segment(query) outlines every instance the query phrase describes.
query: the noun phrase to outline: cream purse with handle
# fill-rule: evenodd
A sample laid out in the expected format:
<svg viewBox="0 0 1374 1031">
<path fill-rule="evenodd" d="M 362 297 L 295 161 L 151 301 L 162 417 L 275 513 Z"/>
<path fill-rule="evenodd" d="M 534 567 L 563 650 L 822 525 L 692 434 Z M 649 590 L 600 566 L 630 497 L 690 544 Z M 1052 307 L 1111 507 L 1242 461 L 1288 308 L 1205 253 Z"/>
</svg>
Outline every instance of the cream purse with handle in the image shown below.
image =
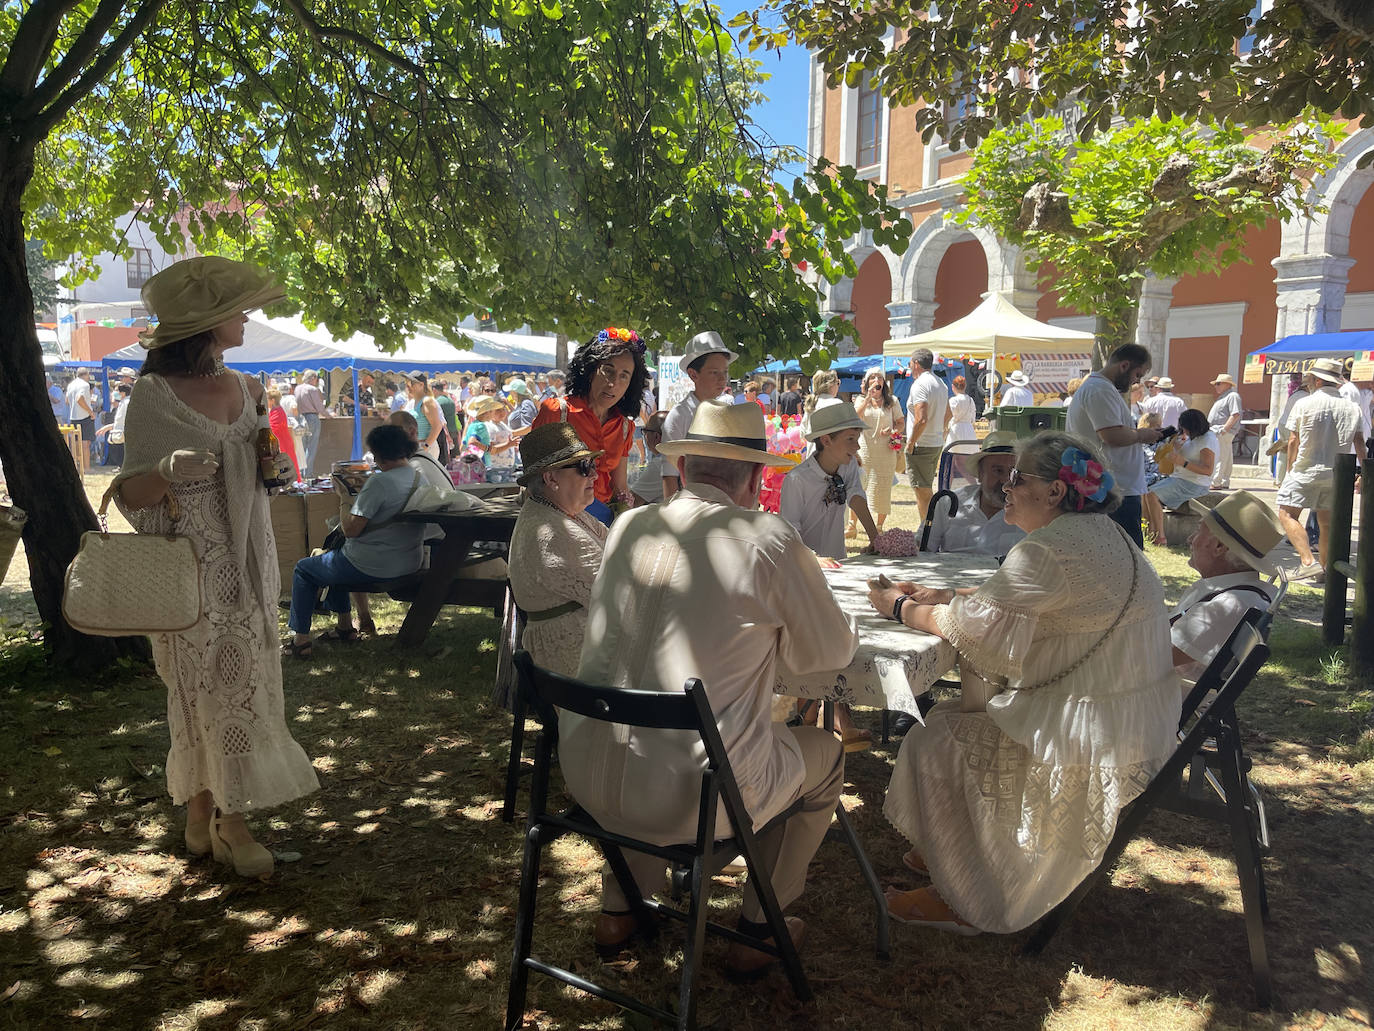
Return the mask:
<svg viewBox="0 0 1374 1031">
<path fill-rule="evenodd" d="M 109 533 L 106 512 L 116 487 L 112 484 L 103 497 L 98 516 L 101 530 L 84 532 L 79 551 L 66 572 L 62 610 L 67 623 L 82 634 L 113 637 L 185 631 L 201 619 L 201 579 L 198 559 L 190 538 L 168 534 Z M 172 525 L 179 516 L 179 507 L 170 492 L 163 497 Z"/>
</svg>

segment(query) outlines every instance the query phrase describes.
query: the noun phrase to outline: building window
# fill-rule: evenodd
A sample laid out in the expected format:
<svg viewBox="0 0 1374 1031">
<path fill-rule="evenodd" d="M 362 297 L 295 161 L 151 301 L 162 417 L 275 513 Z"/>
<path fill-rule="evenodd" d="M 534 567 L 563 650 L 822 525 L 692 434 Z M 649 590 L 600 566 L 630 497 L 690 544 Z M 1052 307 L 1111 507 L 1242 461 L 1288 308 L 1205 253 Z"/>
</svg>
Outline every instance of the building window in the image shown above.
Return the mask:
<svg viewBox="0 0 1374 1031">
<path fill-rule="evenodd" d="M 141 288 L 153 274 L 151 249 L 143 248 L 133 248 L 131 256 L 126 263 L 127 275 L 127 287 L 132 288 Z"/>
<path fill-rule="evenodd" d="M 856 166 L 861 169 L 879 165 L 883 146 L 882 107 L 880 95 L 872 88 L 870 82 L 860 85 L 857 96 L 857 143 Z"/>
</svg>

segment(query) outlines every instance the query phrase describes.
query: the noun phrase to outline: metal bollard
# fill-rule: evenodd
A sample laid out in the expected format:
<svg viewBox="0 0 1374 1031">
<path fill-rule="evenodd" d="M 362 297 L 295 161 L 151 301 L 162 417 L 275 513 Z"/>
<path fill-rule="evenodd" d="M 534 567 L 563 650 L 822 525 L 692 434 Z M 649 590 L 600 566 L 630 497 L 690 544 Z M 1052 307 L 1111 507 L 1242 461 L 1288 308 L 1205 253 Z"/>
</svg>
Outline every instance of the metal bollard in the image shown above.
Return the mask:
<svg viewBox="0 0 1374 1031">
<path fill-rule="evenodd" d="M 1357 558 L 1350 644 L 1350 665 L 1355 679 L 1368 679 L 1374 676 L 1374 614 L 1370 607 L 1371 595 L 1374 591 L 1374 439 L 1368 444 L 1361 471 L 1361 503 L 1360 507 L 1362 539 Z"/>
<path fill-rule="evenodd" d="M 1344 639 L 1347 609 L 1347 576 L 1344 571 L 1348 566 L 1354 506 L 1354 488 L 1356 465 L 1356 457 L 1350 453 L 1336 456 L 1333 469 L 1334 491 L 1330 516 L 1322 624 L 1324 641 L 1329 645 L 1339 645 Z"/>
</svg>

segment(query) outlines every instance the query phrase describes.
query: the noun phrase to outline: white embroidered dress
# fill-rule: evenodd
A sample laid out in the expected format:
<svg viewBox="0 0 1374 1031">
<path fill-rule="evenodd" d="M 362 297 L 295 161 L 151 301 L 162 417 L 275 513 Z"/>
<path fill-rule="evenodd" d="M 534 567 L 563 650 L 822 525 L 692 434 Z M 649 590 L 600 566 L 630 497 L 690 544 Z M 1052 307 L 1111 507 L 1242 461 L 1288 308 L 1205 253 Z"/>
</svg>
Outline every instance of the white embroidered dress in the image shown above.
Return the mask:
<svg viewBox="0 0 1374 1031">
<path fill-rule="evenodd" d="M 521 507 L 510 542 L 509 577 L 516 602 L 529 616 L 521 641 L 539 666 L 567 676 L 576 676 L 582 647 L 593 581 L 600 566 L 608 528 L 585 511 L 570 517 L 555 507 L 529 496 Z M 538 615 L 576 602 L 579 607 L 543 620 Z"/>
<path fill-rule="evenodd" d="M 860 435 L 859 457 L 864 473 L 864 488 L 873 516 L 887 516 L 891 509 L 891 493 L 898 453 L 891 448 L 891 435 L 901 428 L 903 418 L 899 403 L 894 400 L 886 409 L 880 405 L 867 405 L 859 415 L 867 427 Z"/>
<path fill-rule="evenodd" d="M 241 812 L 274 806 L 317 790 L 319 784 L 309 759 L 290 734 L 285 721 L 278 630 L 279 575 L 266 495 L 260 483 L 255 447 L 258 424 L 254 404 L 241 375 L 233 372 L 243 392 L 243 411 L 232 424 L 219 423 L 184 405 L 161 376 L 145 374 L 136 384 L 126 430 L 126 461 L 118 479 L 155 469 L 159 461 L 176 449 L 202 449 L 215 453 L 221 465 L 214 478 L 170 486 L 181 510 L 177 522 L 170 526 L 166 507 L 122 511 L 138 531 L 189 536 L 197 548 L 202 578 L 202 620 L 184 633 L 151 635 L 155 667 L 168 688 L 168 723 L 172 741 L 165 768 L 169 792 L 177 805 L 208 788 L 223 811 Z"/>
<path fill-rule="evenodd" d="M 998 572 L 975 593 L 935 609 L 940 630 L 984 676 L 1008 677 L 1010 687 L 986 700 L 986 711 L 965 711 L 969 700 L 939 703 L 903 742 L 885 802 L 884 815 L 921 851 L 939 893 L 959 915 L 982 930 L 1006 933 L 1025 928 L 1063 899 L 1099 862 L 1124 805 L 1139 794 L 1173 751 L 1180 701 L 1161 583 L 1150 565 L 1105 515 L 1062 515 L 1015 546 Z M 1062 680 L 1037 686 L 1078 662 L 1114 624 L 1115 630 L 1089 658 Z M 1126 606 L 1135 564 L 1135 596 Z"/>
</svg>

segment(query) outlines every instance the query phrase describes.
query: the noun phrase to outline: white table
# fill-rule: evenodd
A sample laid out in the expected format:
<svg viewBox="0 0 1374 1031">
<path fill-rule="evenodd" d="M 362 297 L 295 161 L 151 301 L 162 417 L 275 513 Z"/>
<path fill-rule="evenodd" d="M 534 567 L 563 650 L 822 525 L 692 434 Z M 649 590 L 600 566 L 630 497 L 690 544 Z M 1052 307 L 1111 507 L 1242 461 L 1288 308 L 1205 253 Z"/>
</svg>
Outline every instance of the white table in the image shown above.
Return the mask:
<svg viewBox="0 0 1374 1031">
<path fill-rule="evenodd" d="M 891 581 L 908 580 L 935 588 L 954 588 L 981 585 L 998 567 L 997 559 L 981 555 L 941 553 L 899 558 L 861 555 L 847 559 L 840 569 L 825 571 L 827 579 L 840 606 L 856 618 L 860 639 L 855 655 L 844 669 L 800 676 L 780 667 L 775 692 L 785 696 L 824 700 L 917 713 L 916 699 L 955 666 L 956 650 L 941 638 L 903 626 L 877 614 L 869 603 L 867 581 L 884 572 Z"/>
</svg>

